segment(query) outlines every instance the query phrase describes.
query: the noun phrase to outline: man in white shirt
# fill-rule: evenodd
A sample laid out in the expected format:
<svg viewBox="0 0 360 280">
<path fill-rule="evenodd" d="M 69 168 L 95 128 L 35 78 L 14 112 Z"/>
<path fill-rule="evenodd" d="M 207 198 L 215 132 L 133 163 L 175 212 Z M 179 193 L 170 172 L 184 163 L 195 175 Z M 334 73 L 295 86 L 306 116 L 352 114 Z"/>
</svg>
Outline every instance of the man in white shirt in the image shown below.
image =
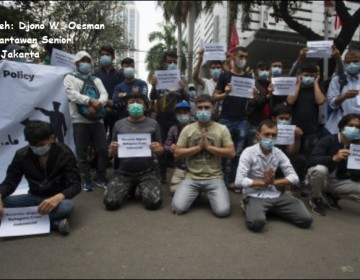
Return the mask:
<svg viewBox="0 0 360 280">
<path fill-rule="evenodd" d="M 292 222 L 298 226 L 304 228 L 308 228 L 312 223 L 312 217 L 303 202 L 285 191 L 288 186 L 297 184 L 299 180 L 297 175 L 287 156 L 279 149 L 274 147 L 277 134 L 277 127 L 276 123 L 270 120 L 265 120 L 260 124 L 256 137 L 260 142 L 245 149 L 240 157 L 239 163 L 236 176 L 235 185 L 243 188 L 244 204 L 245 208 L 246 224 L 249 229 L 257 232 L 262 230 L 266 223 L 266 216 L 267 212 L 274 213 Z M 277 168 L 280 168 L 285 178 L 273 179 Z"/>
</svg>

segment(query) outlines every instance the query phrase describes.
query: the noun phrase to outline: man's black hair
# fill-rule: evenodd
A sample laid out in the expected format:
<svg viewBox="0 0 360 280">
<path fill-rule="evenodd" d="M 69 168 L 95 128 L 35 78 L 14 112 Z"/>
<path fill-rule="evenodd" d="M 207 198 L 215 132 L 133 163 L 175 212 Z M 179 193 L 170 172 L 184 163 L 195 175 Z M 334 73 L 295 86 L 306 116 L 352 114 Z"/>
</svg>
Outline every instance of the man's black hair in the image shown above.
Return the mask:
<svg viewBox="0 0 360 280">
<path fill-rule="evenodd" d="M 202 94 L 198 96 L 195 100 L 195 106 L 198 103 L 206 102 L 210 102 L 213 106 L 215 104 L 213 99 L 210 95 L 206 94 Z"/>
<path fill-rule="evenodd" d="M 272 116 L 275 117 L 276 117 L 282 114 L 290 114 L 291 117 L 292 113 L 292 107 L 284 104 L 280 104 L 276 105 L 273 111 Z"/>
<path fill-rule="evenodd" d="M 258 132 L 260 132 L 263 126 L 265 126 L 269 128 L 277 127 L 277 123 L 269 119 L 266 119 L 262 121 L 259 125 Z"/>
<path fill-rule="evenodd" d="M 106 45 L 104 46 L 103 46 L 99 49 L 99 53 L 100 55 L 101 51 L 104 51 L 109 53 L 113 56 L 115 56 L 115 52 L 112 46 Z"/>
<path fill-rule="evenodd" d="M 24 130 L 24 132 L 25 140 L 29 142 L 30 145 L 34 145 L 38 144 L 38 143 L 48 139 L 54 134 L 53 129 L 50 123 L 38 120 L 29 120 L 26 124 Z"/>
<path fill-rule="evenodd" d="M 166 62 L 166 59 L 169 55 L 169 57 L 173 57 L 178 58 L 178 56 L 175 50 L 170 50 L 172 51 L 167 51 L 163 53 L 162 60 L 162 62 Z"/>
<path fill-rule="evenodd" d="M 124 58 L 121 62 L 121 66 L 123 66 L 124 64 L 131 65 L 129 64 L 133 64 L 135 63 L 134 59 L 130 58 L 131 57 L 128 57 Z"/>
<path fill-rule="evenodd" d="M 306 72 L 311 73 L 316 73 L 318 72 L 318 68 L 317 70 L 316 65 L 312 64 L 306 64 L 308 65 L 303 65 L 301 68 L 300 72 L 302 73 Z"/>
<path fill-rule="evenodd" d="M 349 113 L 351 114 L 348 114 L 342 117 L 343 118 L 339 121 L 338 125 L 339 131 L 342 131 L 345 127 L 345 126 L 349 124 L 352 119 L 359 119 L 360 121 L 360 114 L 353 113 Z"/>
</svg>

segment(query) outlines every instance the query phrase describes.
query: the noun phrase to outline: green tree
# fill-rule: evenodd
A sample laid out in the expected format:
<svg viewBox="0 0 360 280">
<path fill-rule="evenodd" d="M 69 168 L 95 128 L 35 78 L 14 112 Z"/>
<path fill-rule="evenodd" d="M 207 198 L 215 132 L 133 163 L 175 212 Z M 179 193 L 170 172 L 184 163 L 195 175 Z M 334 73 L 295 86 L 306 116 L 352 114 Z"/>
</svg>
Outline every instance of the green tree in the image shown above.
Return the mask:
<svg viewBox="0 0 360 280">
<path fill-rule="evenodd" d="M 161 69 L 161 64 L 162 56 L 164 52 L 169 51 L 176 50 L 177 46 L 177 40 L 174 35 L 176 29 L 176 25 L 172 24 L 159 24 L 158 25 L 161 29 L 161 31 L 155 31 L 149 34 L 148 38 L 150 43 L 157 41 L 159 42 L 151 48 L 148 52 L 145 59 L 146 64 L 146 68 L 149 72 L 148 77 L 149 82 L 155 70 Z M 186 42 L 182 42 L 182 48 L 187 50 Z M 186 65 L 186 59 L 183 55 L 183 61 L 182 65 Z M 184 67 L 181 72 L 184 73 Z"/>
<path fill-rule="evenodd" d="M 103 45 L 112 45 L 117 53 L 117 57 L 123 56 L 128 49 L 133 47 L 129 45 L 126 33 L 125 23 L 121 14 L 124 9 L 124 4 L 120 1 L 55 1 L 48 21 L 59 22 L 61 27 L 66 26 L 71 22 L 76 22 L 76 24 L 104 24 L 105 29 L 71 29 L 69 28 L 52 30 L 54 35 L 66 38 L 71 38 L 71 43 L 65 45 L 63 49 L 68 52 L 73 54 L 81 50 L 85 50 L 91 54 L 93 58 L 98 57 L 98 49 Z"/>
</svg>

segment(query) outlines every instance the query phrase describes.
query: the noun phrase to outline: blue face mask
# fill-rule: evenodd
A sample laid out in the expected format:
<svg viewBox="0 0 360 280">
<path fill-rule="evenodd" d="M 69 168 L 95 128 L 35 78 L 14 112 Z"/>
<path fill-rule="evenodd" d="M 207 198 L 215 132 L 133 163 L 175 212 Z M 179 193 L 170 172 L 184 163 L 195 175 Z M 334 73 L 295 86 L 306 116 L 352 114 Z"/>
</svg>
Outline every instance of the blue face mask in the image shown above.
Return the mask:
<svg viewBox="0 0 360 280">
<path fill-rule="evenodd" d="M 270 73 L 268 72 L 270 71 L 262 70 L 264 71 L 259 71 L 259 78 L 262 79 L 267 79 L 268 78 Z"/>
<path fill-rule="evenodd" d="M 112 57 L 107 55 L 104 55 L 100 57 L 100 64 L 102 65 L 106 65 L 104 66 L 108 65 L 111 65 L 112 63 Z"/>
<path fill-rule="evenodd" d="M 196 116 L 199 122 L 203 122 L 205 123 L 211 120 L 212 114 L 210 111 L 206 111 L 202 110 L 203 111 L 198 111 L 196 112 Z"/>
<path fill-rule="evenodd" d="M 126 69 L 125 67 L 123 72 L 125 77 L 128 78 L 133 78 L 135 74 L 135 69 L 131 67 L 127 67 Z"/>
<path fill-rule="evenodd" d="M 358 74 L 360 70 L 360 63 L 356 63 L 352 62 L 351 63 L 347 65 L 345 69 L 348 74 Z"/>
<path fill-rule="evenodd" d="M 177 119 L 178 120 L 180 124 L 185 124 L 189 122 L 189 115 L 176 115 Z"/>
<path fill-rule="evenodd" d="M 172 64 L 168 64 L 167 69 L 168 70 L 176 70 L 177 69 L 177 65 L 174 63 L 170 63 Z"/>
<path fill-rule="evenodd" d="M 279 125 L 290 125 L 290 121 L 282 120 L 278 120 L 277 123 Z"/>
<path fill-rule="evenodd" d="M 360 137 L 360 130 L 358 128 L 354 127 L 345 126 L 345 127 L 342 132 L 342 133 L 347 140 L 351 141 Z"/>
<path fill-rule="evenodd" d="M 81 62 L 79 65 L 79 71 L 84 74 L 86 74 L 90 73 L 91 69 L 91 64 L 89 63 L 85 63 Z"/>
<path fill-rule="evenodd" d="M 190 96 L 191 98 L 195 98 L 196 96 L 196 91 L 192 90 L 193 91 L 189 91 Z"/>
<path fill-rule="evenodd" d="M 211 69 L 211 75 L 214 79 L 218 79 L 222 71 L 221 69 Z"/>
<path fill-rule="evenodd" d="M 261 138 L 260 143 L 260 144 L 262 147 L 264 149 L 268 151 L 272 150 L 273 146 L 274 148 L 275 142 L 275 141 L 271 139 Z"/>
<path fill-rule="evenodd" d="M 37 156 L 42 156 L 46 154 L 50 151 L 51 146 L 49 145 L 46 145 L 38 147 L 30 146 L 30 147 L 34 154 L 39 155 Z"/>
<path fill-rule="evenodd" d="M 308 87 L 312 85 L 313 85 L 314 81 L 314 77 L 302 77 L 302 85 L 306 87 Z"/>
<path fill-rule="evenodd" d="M 139 117 L 143 115 L 144 109 L 142 105 L 137 103 L 133 103 L 128 106 L 129 115 L 133 117 Z"/>
<path fill-rule="evenodd" d="M 280 76 L 282 73 L 282 68 L 276 67 L 272 67 L 271 69 L 272 75 L 276 76 Z"/>
</svg>

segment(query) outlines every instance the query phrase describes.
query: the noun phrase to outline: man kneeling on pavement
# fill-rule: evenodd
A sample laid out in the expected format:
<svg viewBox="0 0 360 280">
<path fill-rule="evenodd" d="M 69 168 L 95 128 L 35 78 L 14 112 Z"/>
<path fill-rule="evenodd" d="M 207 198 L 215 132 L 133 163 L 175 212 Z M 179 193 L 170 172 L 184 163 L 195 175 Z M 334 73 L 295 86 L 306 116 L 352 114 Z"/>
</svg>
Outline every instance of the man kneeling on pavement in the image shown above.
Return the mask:
<svg viewBox="0 0 360 280">
<path fill-rule="evenodd" d="M 7 170 L 6 176 L 4 180 L 0 185 L 0 219 L 4 214 L 4 208 L 14 208 L 21 207 L 38 206 L 38 212 L 43 215 L 49 214 L 51 227 L 52 230 L 57 230 L 62 234 L 68 234 L 70 231 L 68 219 L 73 209 L 73 201 L 70 199 L 81 192 L 81 180 L 76 158 L 70 148 L 63 144 L 55 142 L 55 137 L 50 123 L 34 120 L 27 123 L 24 130 L 25 139 L 30 144 L 18 150 L 17 150 L 13 159 Z M 29 184 L 29 194 L 10 196 L 16 189 L 21 180 L 24 175 Z"/>
<path fill-rule="evenodd" d="M 348 158 L 350 154 L 349 148 L 351 144 L 360 143 L 360 115 L 352 113 L 343 117 L 338 123 L 339 133 L 327 136 L 321 139 L 315 147 L 309 159 L 309 167 L 307 175 L 311 189 L 311 197 L 309 202 L 313 212 L 322 216 L 326 216 L 326 211 L 324 203 L 332 209 L 339 210 L 342 208 L 338 205 L 339 198 L 348 198 L 360 203 L 360 170 L 350 169 L 347 166 Z"/>
</svg>

